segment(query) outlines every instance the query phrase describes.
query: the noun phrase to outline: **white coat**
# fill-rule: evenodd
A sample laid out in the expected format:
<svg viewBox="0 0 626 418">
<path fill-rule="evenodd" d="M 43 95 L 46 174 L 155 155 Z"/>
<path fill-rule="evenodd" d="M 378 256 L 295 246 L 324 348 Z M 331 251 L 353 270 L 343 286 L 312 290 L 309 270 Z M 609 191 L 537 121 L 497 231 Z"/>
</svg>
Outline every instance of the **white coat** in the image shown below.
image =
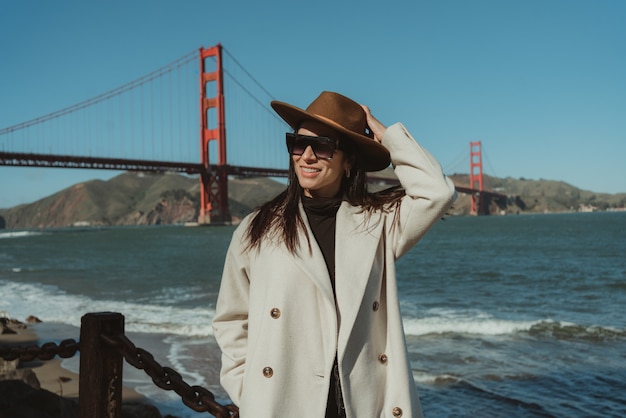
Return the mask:
<svg viewBox="0 0 626 418">
<path fill-rule="evenodd" d="M 259 250 L 244 251 L 250 217 L 245 218 L 235 231 L 227 254 L 213 325 L 215 337 L 222 351 L 221 383 L 244 418 L 324 418 L 333 361 L 337 357 L 347 418 L 390 417 L 423 417 L 407 353 L 396 285 L 395 261 L 413 246 L 449 208 L 455 196 L 454 184 L 443 173 L 437 161 L 415 141 L 401 124 L 394 124 L 386 130 L 381 143 L 389 149 L 395 172 L 407 194 L 401 202 L 396 222 L 394 213 L 374 213 L 368 222 L 358 208 L 343 201 L 336 215 L 336 300 L 323 256 L 308 225 L 304 211 L 299 207 L 312 243 L 310 253 L 304 233 L 300 233 L 301 251 L 296 255 L 291 254 L 278 238 L 265 239 Z"/>
</svg>

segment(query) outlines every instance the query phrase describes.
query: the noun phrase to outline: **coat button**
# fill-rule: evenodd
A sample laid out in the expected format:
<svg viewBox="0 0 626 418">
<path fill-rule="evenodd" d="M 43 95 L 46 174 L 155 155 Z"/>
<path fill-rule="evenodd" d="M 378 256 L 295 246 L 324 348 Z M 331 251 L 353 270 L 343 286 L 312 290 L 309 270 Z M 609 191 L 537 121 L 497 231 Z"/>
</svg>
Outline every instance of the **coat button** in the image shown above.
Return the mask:
<svg viewBox="0 0 626 418">
<path fill-rule="evenodd" d="M 272 308 L 274 309 L 271 309 L 270 314 L 273 319 L 277 319 L 280 317 L 281 313 L 280 309 L 276 308 Z"/>
<path fill-rule="evenodd" d="M 393 417 L 401 417 L 403 414 L 403 412 L 401 408 L 399 407 L 395 407 L 392 409 L 392 413 Z"/>
<path fill-rule="evenodd" d="M 383 353 L 379 355 L 379 360 L 382 364 L 386 364 L 388 359 L 387 355 L 384 353 Z"/>
<path fill-rule="evenodd" d="M 373 304 L 373 311 L 375 311 L 375 312 L 379 310 L 379 302 L 377 301 L 376 300 Z"/>
<path fill-rule="evenodd" d="M 270 367 L 266 367 L 263 369 L 263 373 L 264 377 L 269 378 L 271 378 L 273 375 L 273 369 Z"/>
</svg>

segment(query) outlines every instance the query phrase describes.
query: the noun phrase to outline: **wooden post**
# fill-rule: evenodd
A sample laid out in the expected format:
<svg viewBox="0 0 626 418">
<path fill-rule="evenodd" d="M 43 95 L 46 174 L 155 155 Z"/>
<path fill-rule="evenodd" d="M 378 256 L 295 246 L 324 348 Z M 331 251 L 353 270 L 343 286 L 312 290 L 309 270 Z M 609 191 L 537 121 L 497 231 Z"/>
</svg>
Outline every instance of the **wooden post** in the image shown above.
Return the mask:
<svg viewBox="0 0 626 418">
<path fill-rule="evenodd" d="M 101 335 L 112 337 L 124 334 L 124 316 L 119 313 L 105 312 L 101 313 L 88 313 L 81 318 L 80 344 L 79 404 L 78 416 L 82 418 L 117 418 L 121 417 L 123 357 L 115 348 L 108 345 L 102 340 Z"/>
</svg>

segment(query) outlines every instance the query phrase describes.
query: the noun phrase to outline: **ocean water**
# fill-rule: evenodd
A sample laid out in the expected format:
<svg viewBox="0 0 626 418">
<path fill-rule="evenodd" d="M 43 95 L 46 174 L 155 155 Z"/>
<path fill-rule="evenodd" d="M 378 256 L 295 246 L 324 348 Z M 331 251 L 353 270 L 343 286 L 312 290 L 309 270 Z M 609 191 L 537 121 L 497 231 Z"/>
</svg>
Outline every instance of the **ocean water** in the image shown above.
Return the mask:
<svg viewBox="0 0 626 418">
<path fill-rule="evenodd" d="M 421 242 L 397 263 L 403 316 L 414 375 L 426 417 L 626 417 L 626 212 L 492 217 L 453 217 L 437 223 Z M 211 325 L 225 253 L 234 227 L 187 228 L 178 226 L 0 232 L 0 313 L 22 320 L 32 314 L 45 321 L 34 328 L 43 342 L 79 337 L 80 317 L 88 312 L 114 311 L 124 314 L 127 334 L 136 345 L 151 352 L 157 361 L 180 372 L 188 383 L 201 385 L 215 393 L 219 402 L 229 402 L 218 381 L 219 353 L 212 334 Z M 124 382 L 150 398 L 163 412 L 183 417 L 205 417 L 185 407 L 175 393 L 158 389 L 144 373 L 126 364 Z M 78 371 L 78 356 L 64 361 L 64 367 Z"/>
</svg>

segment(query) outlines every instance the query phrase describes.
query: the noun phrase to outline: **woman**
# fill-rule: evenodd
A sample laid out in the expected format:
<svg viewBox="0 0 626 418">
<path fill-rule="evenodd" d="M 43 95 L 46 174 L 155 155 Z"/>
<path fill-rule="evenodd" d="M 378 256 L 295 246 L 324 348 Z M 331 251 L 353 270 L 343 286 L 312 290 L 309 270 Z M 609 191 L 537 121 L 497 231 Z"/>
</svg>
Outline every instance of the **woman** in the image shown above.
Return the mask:
<svg viewBox="0 0 626 418">
<path fill-rule="evenodd" d="M 420 147 L 400 123 L 387 128 L 373 117 L 369 109 L 338 93 L 324 92 L 304 110 L 282 102 L 272 101 L 271 106 L 295 131 L 287 134 L 287 148 L 291 156 L 287 190 L 244 219 L 234 233 L 226 258 L 213 326 L 216 339 L 222 351 L 221 383 L 244 418 L 322 417 L 421 417 L 422 413 L 407 353 L 396 286 L 395 261 L 412 247 L 449 208 L 455 196 L 454 186 L 431 155 Z M 402 188 L 374 194 L 367 192 L 366 172 L 382 170 L 392 163 Z"/>
</svg>

